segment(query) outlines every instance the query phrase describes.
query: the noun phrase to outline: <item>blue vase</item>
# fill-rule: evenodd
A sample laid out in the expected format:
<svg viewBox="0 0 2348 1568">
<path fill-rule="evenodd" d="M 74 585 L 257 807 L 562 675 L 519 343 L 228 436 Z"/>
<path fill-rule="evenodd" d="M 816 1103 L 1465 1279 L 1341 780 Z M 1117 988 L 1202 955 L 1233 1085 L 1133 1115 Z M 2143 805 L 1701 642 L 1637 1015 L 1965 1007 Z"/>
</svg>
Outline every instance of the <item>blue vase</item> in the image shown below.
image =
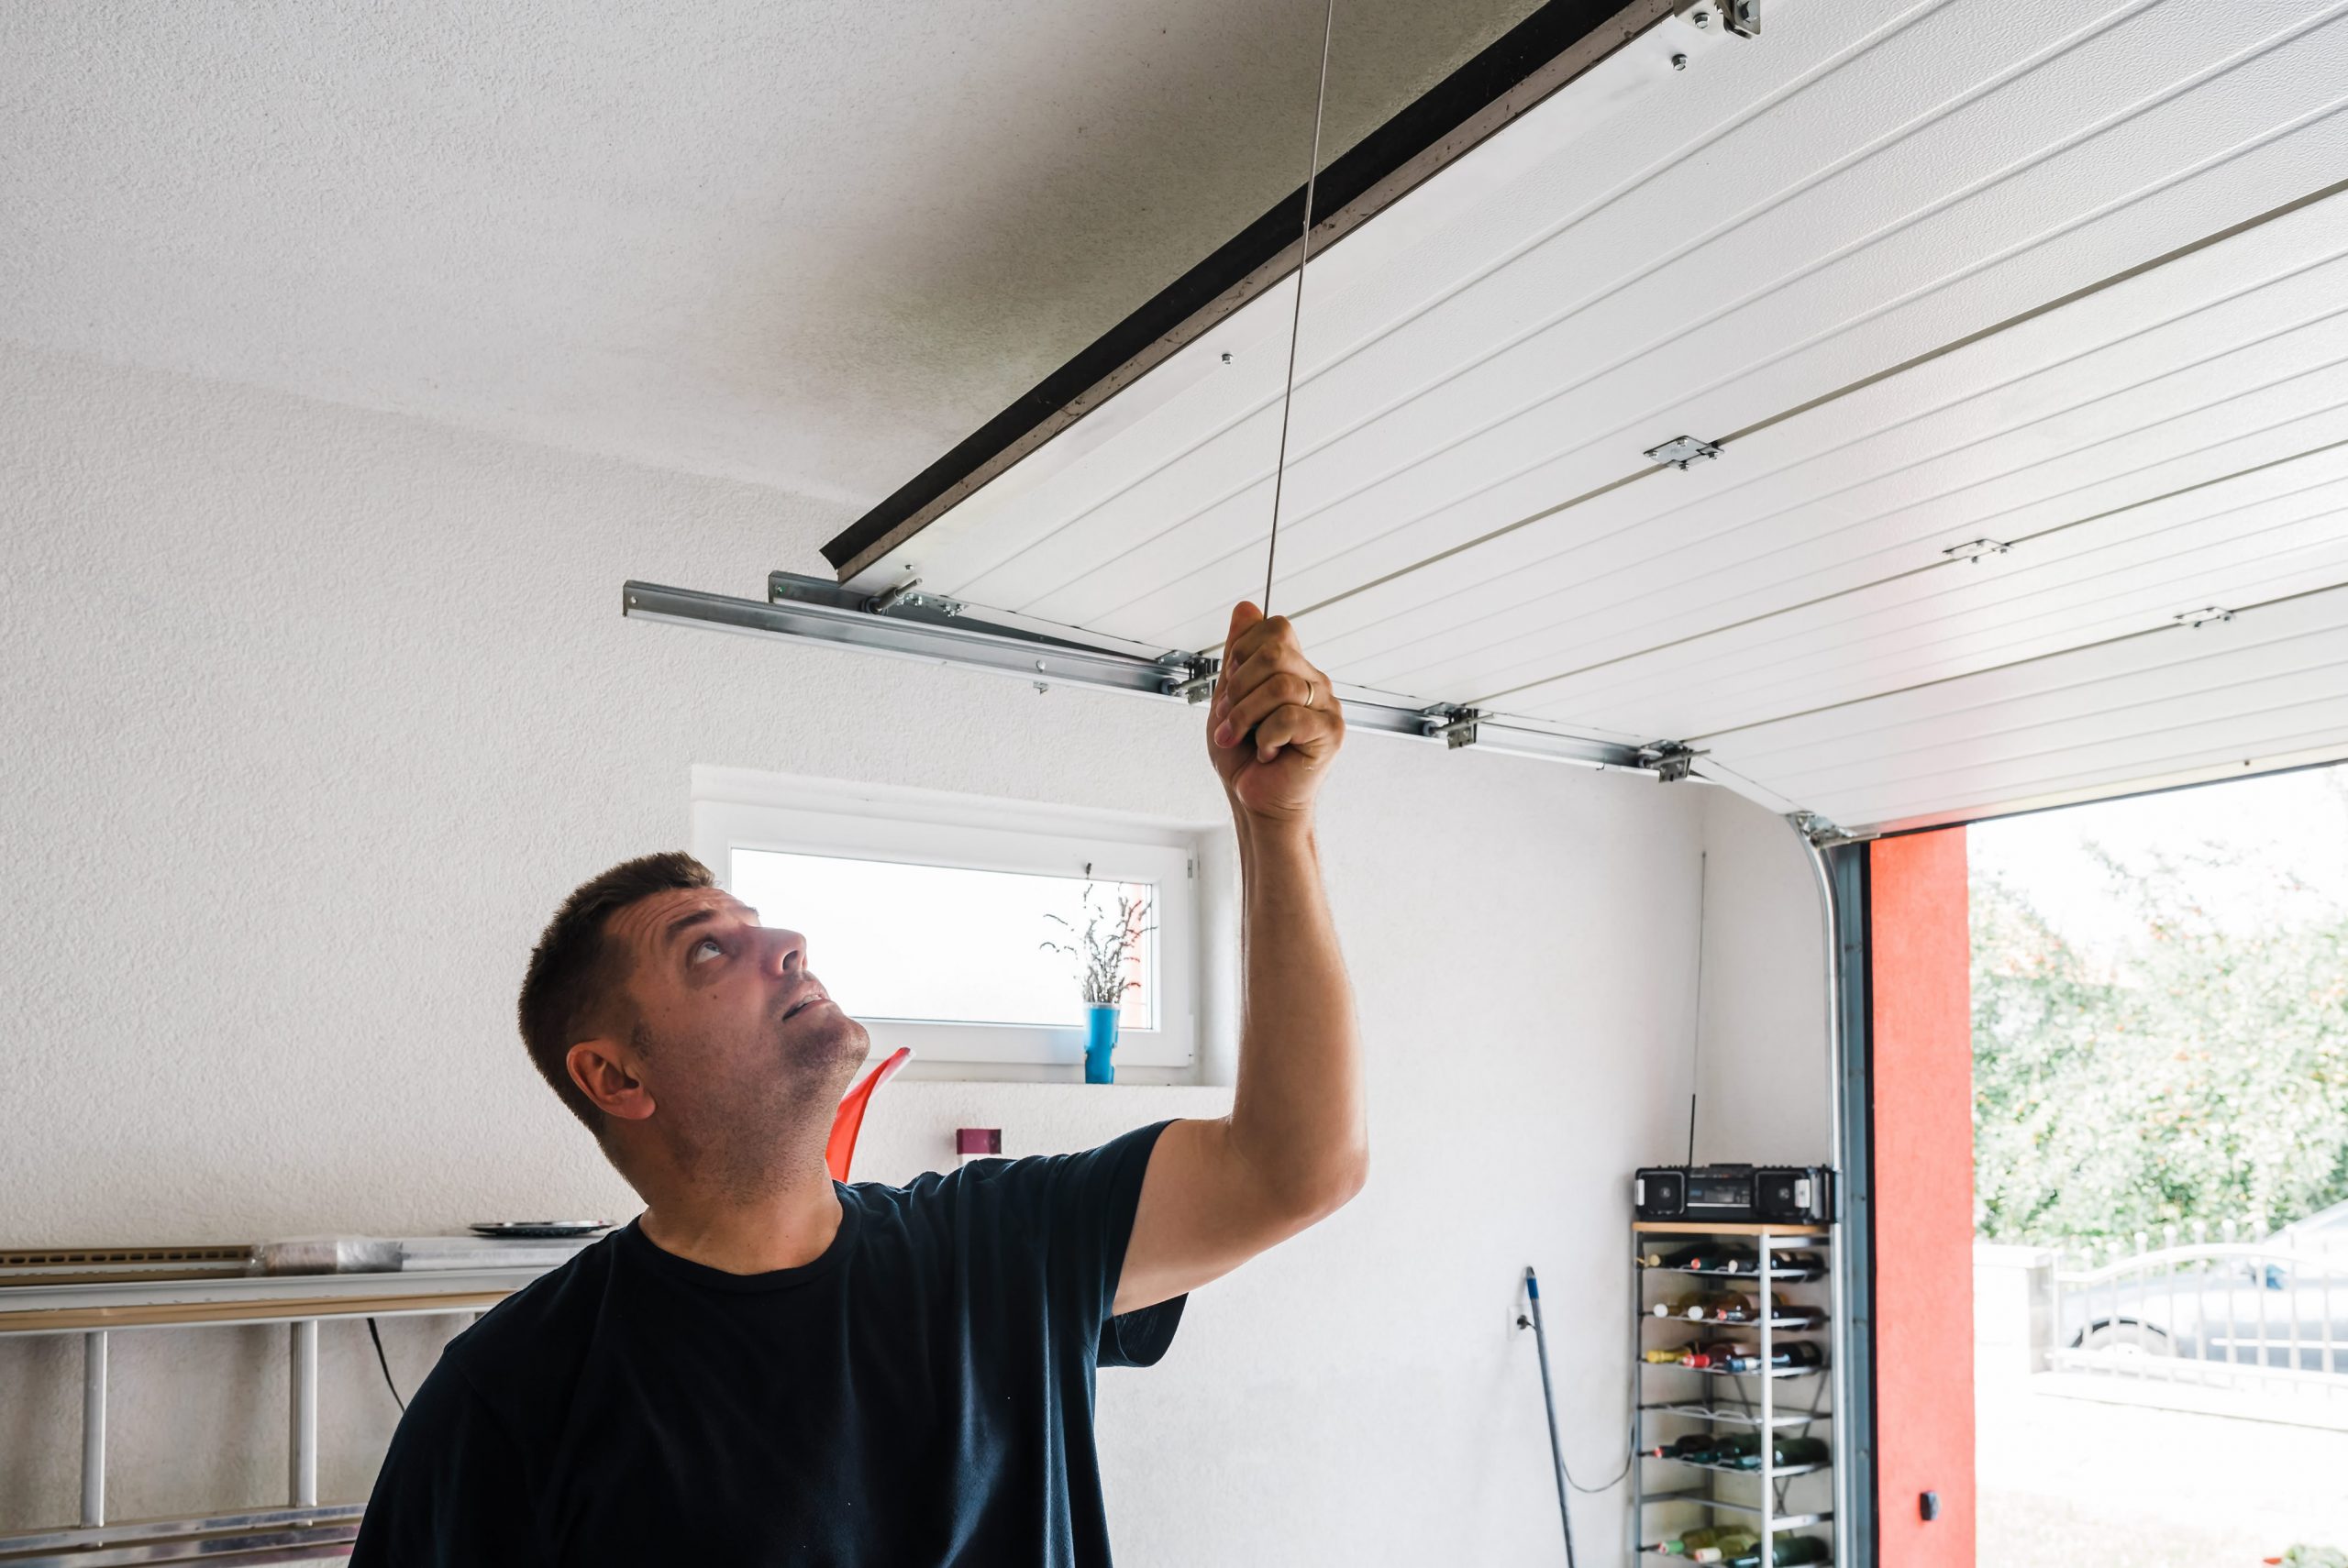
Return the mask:
<svg viewBox="0 0 2348 1568">
<path fill-rule="evenodd" d="M 1117 1036 L 1120 1010 L 1117 1004 L 1087 1004 L 1087 1036 L 1085 1049 L 1085 1081 L 1089 1084 L 1111 1084 L 1114 1081 L 1112 1057 Z"/>
</svg>

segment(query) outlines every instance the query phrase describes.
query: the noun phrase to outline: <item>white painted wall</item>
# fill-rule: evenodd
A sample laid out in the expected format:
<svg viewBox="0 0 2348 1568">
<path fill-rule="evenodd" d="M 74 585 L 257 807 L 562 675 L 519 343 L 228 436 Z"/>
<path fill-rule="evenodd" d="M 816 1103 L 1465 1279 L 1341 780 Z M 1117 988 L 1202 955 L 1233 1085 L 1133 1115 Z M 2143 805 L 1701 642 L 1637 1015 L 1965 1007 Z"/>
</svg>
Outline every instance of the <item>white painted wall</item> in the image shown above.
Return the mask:
<svg viewBox="0 0 2348 1568">
<path fill-rule="evenodd" d="M 616 606 L 625 576 L 754 594 L 769 568 L 809 569 L 844 509 L 311 401 L 0 348 L 0 480 L 6 494 L 0 636 L 0 1244 L 240 1240 L 327 1231 L 412 1234 L 520 1212 L 633 1214 L 633 1199 L 530 1069 L 510 1021 L 522 961 L 546 916 L 573 884 L 624 856 L 684 841 L 689 767 L 704 761 L 1213 820 L 1223 809 L 1191 709 L 625 621 Z M 1722 1064 L 1800 1027 L 1767 967 L 1801 959 L 1815 916 L 1770 835 L 1713 791 L 1357 735 L 1326 790 L 1321 841 L 1370 1049 L 1375 1159 L 1369 1191 L 1331 1223 L 1199 1296 L 1166 1365 L 1103 1375 L 1104 1459 L 1120 1559 L 1126 1563 L 1553 1563 L 1560 1551 L 1531 1342 L 1510 1327 L 1522 1264 L 1544 1269 L 1570 1457 L 1585 1482 L 1611 1474 L 1625 1422 L 1624 1175 L 1677 1152 L 1684 1123 L 1698 851 L 1713 833 L 1708 1066 L 1732 1095 L 1761 1093 Z M 112 1512 L 126 1518 L 276 1500 L 283 1482 L 282 1331 L 117 1335 Z M 1078 1146 L 1147 1119 L 1216 1108 L 1216 1089 L 892 1084 L 869 1122 L 860 1174 L 899 1178 L 941 1160 L 953 1125 L 1002 1124 L 1014 1152 Z M 0 1341 L 0 1531 L 74 1514 L 78 1352 L 69 1341 Z M 326 1496 L 362 1496 L 395 1418 L 360 1329 L 325 1331 Z M 393 1368 L 412 1387 L 447 1330 L 387 1321 Z M 1578 1542 L 1593 1562 L 1620 1550 L 1623 1510 L 1613 1497 L 1583 1502 Z M 1729 938 L 1725 921 L 1782 912 L 1781 929 Z"/>
<path fill-rule="evenodd" d="M 1800 839 L 1783 817 L 1717 787 L 1704 792 L 1705 950 L 1697 1160 L 1800 1165 L 1825 1161 L 1829 1147 L 1831 1072 L 1826 1054 L 1825 934 L 1819 889 Z M 1685 1148 L 1688 1073 L 1680 1075 L 1682 1154 Z"/>
</svg>

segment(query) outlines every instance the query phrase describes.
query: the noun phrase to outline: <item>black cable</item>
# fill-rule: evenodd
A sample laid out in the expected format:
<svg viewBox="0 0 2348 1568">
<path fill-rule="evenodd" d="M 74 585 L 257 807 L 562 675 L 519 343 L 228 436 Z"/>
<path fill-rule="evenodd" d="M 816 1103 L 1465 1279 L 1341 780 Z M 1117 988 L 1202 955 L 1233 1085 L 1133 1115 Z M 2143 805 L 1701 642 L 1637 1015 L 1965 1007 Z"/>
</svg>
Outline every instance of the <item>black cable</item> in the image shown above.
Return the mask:
<svg viewBox="0 0 2348 1568">
<path fill-rule="evenodd" d="M 393 1379 L 380 1336 L 375 1318 L 370 1314 L 365 1320 L 387 1387 L 404 1414 L 407 1408 L 405 1402 L 401 1397 Z"/>
</svg>

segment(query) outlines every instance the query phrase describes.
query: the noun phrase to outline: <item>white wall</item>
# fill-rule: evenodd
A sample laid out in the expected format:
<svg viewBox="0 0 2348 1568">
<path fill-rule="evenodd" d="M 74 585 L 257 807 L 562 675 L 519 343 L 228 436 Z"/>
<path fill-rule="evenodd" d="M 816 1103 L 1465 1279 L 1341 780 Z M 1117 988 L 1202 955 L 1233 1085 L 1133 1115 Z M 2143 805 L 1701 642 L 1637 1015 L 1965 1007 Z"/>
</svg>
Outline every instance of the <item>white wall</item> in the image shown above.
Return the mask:
<svg viewBox="0 0 2348 1568">
<path fill-rule="evenodd" d="M 1804 1165 L 1827 1160 L 1833 1078 L 1826 1053 L 1825 935 L 1819 891 L 1802 842 L 1785 819 L 1720 787 L 1707 790 L 1704 805 L 1705 955 L 1696 1157 L 1700 1161 Z M 1687 1072 L 1680 1076 L 1682 1154 L 1685 1150 Z"/>
<path fill-rule="evenodd" d="M 570 887 L 618 858 L 685 840 L 688 767 L 708 762 L 1213 819 L 1224 811 L 1191 709 L 625 621 L 616 602 L 628 575 L 755 596 L 770 568 L 810 569 L 843 509 L 277 395 L 0 348 L 0 477 L 5 477 L 0 882 L 0 1246 L 443 1231 L 492 1214 L 635 1212 L 637 1206 L 531 1070 L 511 1024 L 515 985 L 537 929 Z M 1552 1563 L 1557 1531 L 1531 1342 L 1510 1327 L 1522 1264 L 1544 1269 L 1567 1443 L 1579 1479 L 1611 1475 L 1625 1419 L 1624 1177 L 1633 1165 L 1677 1156 L 1684 1123 L 1698 851 L 1715 833 L 1707 1067 L 1736 1096 L 1725 1055 L 1784 1036 L 1728 1022 L 1736 986 L 1775 988 L 1769 964 L 1799 961 L 1815 916 L 1768 843 L 1716 792 L 1358 734 L 1326 788 L 1321 841 L 1370 1051 L 1375 1171 L 1365 1197 L 1327 1225 L 1201 1294 L 1166 1365 L 1103 1375 L 1104 1463 L 1124 1563 Z M 283 1481 L 282 1331 L 118 1334 L 112 1512 L 127 1518 L 276 1500 Z M 892 1084 L 869 1122 L 859 1174 L 899 1178 L 940 1161 L 952 1125 L 1002 1124 L 1014 1150 L 1076 1146 L 1156 1116 L 1214 1109 L 1220 1090 Z M 0 1341 L 0 1531 L 74 1515 L 78 1356 L 70 1341 Z M 325 1331 L 326 1496 L 363 1496 L 395 1416 L 359 1328 Z M 393 1367 L 412 1387 L 447 1330 L 406 1320 L 383 1325 Z M 1579 1545 L 1597 1562 L 1620 1550 L 1620 1495 L 1581 1503 Z M 1722 935 L 1722 914 L 1764 904 L 1790 911 L 1767 938 Z"/>
</svg>

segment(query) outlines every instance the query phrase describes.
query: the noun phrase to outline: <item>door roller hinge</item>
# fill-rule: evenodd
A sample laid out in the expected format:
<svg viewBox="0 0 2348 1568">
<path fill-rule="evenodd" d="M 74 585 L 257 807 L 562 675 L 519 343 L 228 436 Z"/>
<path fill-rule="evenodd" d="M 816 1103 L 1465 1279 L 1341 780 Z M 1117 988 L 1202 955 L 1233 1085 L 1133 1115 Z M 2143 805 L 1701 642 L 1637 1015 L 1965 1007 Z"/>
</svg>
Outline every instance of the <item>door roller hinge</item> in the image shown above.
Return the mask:
<svg viewBox="0 0 2348 1568">
<path fill-rule="evenodd" d="M 1479 710 L 1456 704 L 1437 704 L 1420 711 L 1421 721 L 1429 737 L 1443 739 L 1449 750 L 1475 744 L 1477 736 L 1477 723 L 1482 716 Z"/>
<path fill-rule="evenodd" d="M 1639 756 L 1640 765 L 1653 769 L 1661 782 L 1668 783 L 1682 781 L 1691 777 L 1693 765 L 1697 758 L 1709 754 L 1676 741 L 1659 741 L 1640 748 Z"/>
</svg>

